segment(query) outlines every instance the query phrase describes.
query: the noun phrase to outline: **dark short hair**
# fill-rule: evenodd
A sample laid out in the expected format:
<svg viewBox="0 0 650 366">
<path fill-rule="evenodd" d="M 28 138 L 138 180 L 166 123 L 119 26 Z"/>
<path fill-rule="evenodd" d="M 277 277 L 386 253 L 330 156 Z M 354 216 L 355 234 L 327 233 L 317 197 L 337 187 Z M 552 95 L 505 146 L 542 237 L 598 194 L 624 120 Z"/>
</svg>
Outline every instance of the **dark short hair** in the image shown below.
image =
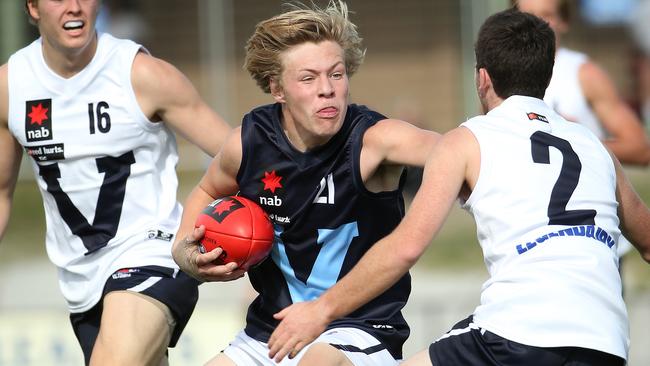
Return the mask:
<svg viewBox="0 0 650 366">
<path fill-rule="evenodd" d="M 536 16 L 513 9 L 508 9 L 488 17 L 479 30 L 478 38 L 475 45 L 476 69 L 485 68 L 490 76 L 496 94 L 503 99 L 513 95 L 522 95 L 543 98 L 551 78 L 553 69 L 555 54 L 555 38 L 554 33 L 546 22 Z"/>
</svg>

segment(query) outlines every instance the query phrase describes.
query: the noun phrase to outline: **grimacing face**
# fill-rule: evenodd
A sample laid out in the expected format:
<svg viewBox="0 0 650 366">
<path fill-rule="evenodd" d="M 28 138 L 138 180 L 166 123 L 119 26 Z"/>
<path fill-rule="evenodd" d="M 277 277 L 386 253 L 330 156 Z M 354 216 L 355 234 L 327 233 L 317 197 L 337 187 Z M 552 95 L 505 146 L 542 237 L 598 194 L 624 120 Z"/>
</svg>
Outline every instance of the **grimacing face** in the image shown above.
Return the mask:
<svg viewBox="0 0 650 366">
<path fill-rule="evenodd" d="M 287 135 L 297 149 L 305 150 L 324 144 L 339 131 L 343 123 L 347 109 L 349 93 L 349 80 L 346 72 L 344 52 L 340 45 L 333 41 L 323 41 L 318 43 L 309 42 L 294 46 L 281 54 L 282 72 L 280 76 L 280 81 L 271 81 L 271 92 L 276 101 L 283 104 L 283 122 Z"/>
<path fill-rule="evenodd" d="M 61 52 L 68 53 L 82 52 L 93 42 L 95 35 L 95 22 L 99 10 L 100 0 L 39 0 L 27 2 L 27 8 L 32 19 L 36 22 L 44 42 L 44 47 L 54 49 Z"/>
</svg>

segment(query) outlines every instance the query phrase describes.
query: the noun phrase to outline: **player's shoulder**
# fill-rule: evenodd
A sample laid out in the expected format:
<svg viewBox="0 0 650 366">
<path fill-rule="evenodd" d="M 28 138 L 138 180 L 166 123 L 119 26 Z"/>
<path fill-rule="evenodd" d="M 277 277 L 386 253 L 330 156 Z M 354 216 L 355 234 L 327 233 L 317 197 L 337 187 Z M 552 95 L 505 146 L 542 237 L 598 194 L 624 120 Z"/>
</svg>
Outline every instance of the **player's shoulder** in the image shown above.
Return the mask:
<svg viewBox="0 0 650 366">
<path fill-rule="evenodd" d="M 377 120 L 366 129 L 363 135 L 363 143 L 364 147 L 392 140 L 392 138 L 398 136 L 404 128 L 414 127 L 407 122 L 401 120 L 390 118 L 383 118 Z"/>
<path fill-rule="evenodd" d="M 132 66 L 131 73 L 131 79 L 134 89 L 138 95 L 157 95 L 161 96 L 162 100 L 169 101 L 173 99 L 178 100 L 186 96 L 186 86 L 189 82 L 186 76 L 172 64 L 162 59 L 153 56 L 144 51 L 140 51 L 135 55 Z"/>
<path fill-rule="evenodd" d="M 137 74 L 145 77 L 149 77 L 160 76 L 160 73 L 173 66 L 165 61 L 161 59 L 157 58 L 142 50 L 137 53 L 134 58 L 133 63 L 132 71 Z"/>
</svg>

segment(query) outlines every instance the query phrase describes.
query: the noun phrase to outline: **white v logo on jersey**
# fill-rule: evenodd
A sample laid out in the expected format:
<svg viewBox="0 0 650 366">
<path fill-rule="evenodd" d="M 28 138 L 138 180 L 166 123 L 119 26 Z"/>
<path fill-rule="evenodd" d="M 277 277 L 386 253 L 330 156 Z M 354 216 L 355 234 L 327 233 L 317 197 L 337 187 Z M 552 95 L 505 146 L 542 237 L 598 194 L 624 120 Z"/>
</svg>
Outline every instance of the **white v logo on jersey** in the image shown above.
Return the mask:
<svg viewBox="0 0 650 366">
<path fill-rule="evenodd" d="M 314 203 L 334 204 L 335 189 L 332 172 L 325 177 L 321 178 L 319 190 L 313 202 Z M 326 187 L 328 191 L 324 192 Z"/>
</svg>

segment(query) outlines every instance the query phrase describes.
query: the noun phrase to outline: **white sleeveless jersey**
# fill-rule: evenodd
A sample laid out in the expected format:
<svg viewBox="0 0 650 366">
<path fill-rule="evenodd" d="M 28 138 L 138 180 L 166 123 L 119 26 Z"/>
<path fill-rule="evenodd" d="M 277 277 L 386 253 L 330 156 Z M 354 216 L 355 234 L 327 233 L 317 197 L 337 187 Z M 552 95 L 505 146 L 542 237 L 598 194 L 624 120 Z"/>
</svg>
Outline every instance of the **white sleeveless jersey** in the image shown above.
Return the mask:
<svg viewBox="0 0 650 366">
<path fill-rule="evenodd" d="M 98 46 L 93 59 L 82 71 L 66 80 L 48 68 L 42 54 L 42 40 L 38 39 L 10 57 L 8 64 L 9 106 L 9 128 L 31 159 L 37 183 L 43 197 L 47 228 L 46 245 L 48 256 L 59 269 L 59 284 L 71 312 L 84 312 L 98 302 L 105 282 L 110 274 L 121 268 L 148 265 L 157 265 L 178 268 L 171 257 L 172 234 L 176 232 L 180 220 L 181 206 L 176 200 L 177 181 L 175 167 L 178 160 L 174 135 L 161 123 L 151 123 L 138 106 L 130 79 L 130 73 L 135 56 L 143 47 L 130 41 L 117 39 L 107 34 L 99 34 Z"/>
<path fill-rule="evenodd" d="M 585 54 L 564 48 L 559 48 L 556 54 L 552 77 L 545 94 L 544 101 L 559 114 L 566 119 L 570 121 L 580 123 L 592 131 L 601 140 L 607 137 L 605 132 L 585 97 L 579 82 L 579 68 L 589 60 Z"/>
<path fill-rule="evenodd" d="M 510 340 L 529 345 L 543 347 L 575 346 L 598 350 L 626 358 L 628 347 L 628 324 L 616 254 L 616 244 L 620 235 L 617 211 L 615 168 L 610 156 L 597 137 L 581 125 L 564 120 L 539 99 L 514 95 L 484 116 L 475 117 L 462 124 L 472 132 L 479 143 L 481 154 L 480 172 L 474 191 L 463 205 L 475 218 L 478 237 L 490 277 L 483 286 L 480 304 L 474 312 L 474 323 Z"/>
</svg>

